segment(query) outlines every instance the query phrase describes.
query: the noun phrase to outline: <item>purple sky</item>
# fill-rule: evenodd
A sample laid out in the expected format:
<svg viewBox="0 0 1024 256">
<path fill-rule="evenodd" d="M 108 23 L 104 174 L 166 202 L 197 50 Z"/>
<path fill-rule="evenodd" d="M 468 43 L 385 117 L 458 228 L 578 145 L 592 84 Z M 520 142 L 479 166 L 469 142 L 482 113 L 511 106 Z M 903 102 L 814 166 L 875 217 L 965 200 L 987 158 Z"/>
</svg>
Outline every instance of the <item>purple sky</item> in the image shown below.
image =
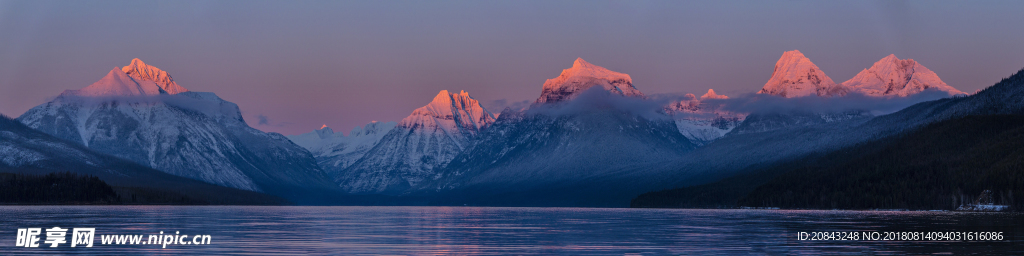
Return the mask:
<svg viewBox="0 0 1024 256">
<path fill-rule="evenodd" d="M 364 1 L 360 2 L 252 1 L 193 2 L 177 1 L 0 1 L 0 113 L 15 117 L 67 89 L 80 89 L 102 78 L 112 67 L 128 65 L 133 57 L 169 72 L 180 85 L 192 91 L 209 91 L 238 104 L 250 125 L 261 130 L 293 134 L 308 132 L 325 124 L 347 133 L 352 127 L 374 121 L 397 121 L 431 100 L 439 90 L 465 90 L 495 113 L 501 104 L 535 100 L 545 79 L 554 78 L 577 58 L 632 76 L 635 85 L 646 94 L 673 93 L 703 94 L 709 87 L 726 96 L 758 91 L 770 77 L 774 63 L 784 51 L 799 49 L 837 83 L 848 79 L 888 54 L 914 59 L 938 74 L 947 84 L 969 93 L 990 85 L 1024 67 L 1023 1 L 988 2 L 804 1 L 697 2 L 693 1 L 640 2 L 634 1 Z"/>
</svg>

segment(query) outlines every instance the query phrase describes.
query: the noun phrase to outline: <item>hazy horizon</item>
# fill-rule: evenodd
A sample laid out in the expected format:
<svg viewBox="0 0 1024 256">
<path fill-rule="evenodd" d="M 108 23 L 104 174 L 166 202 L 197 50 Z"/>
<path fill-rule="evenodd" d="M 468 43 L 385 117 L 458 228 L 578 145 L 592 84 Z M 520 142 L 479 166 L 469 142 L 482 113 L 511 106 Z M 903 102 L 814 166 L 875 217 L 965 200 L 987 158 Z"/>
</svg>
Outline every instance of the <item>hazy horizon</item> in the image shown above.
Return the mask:
<svg viewBox="0 0 1024 256">
<path fill-rule="evenodd" d="M 679 93 L 704 94 L 709 88 L 728 96 L 757 92 L 769 78 L 775 63 L 785 50 L 800 50 L 838 84 L 891 53 L 902 59 L 913 59 L 935 72 L 945 83 L 969 94 L 991 85 L 1024 67 L 1024 34 L 1016 33 L 1024 18 L 1016 14 L 1024 2 L 824 2 L 599 2 L 591 1 L 525 2 L 261 2 L 104 1 L 100 2 L 0 1 L 0 113 L 15 117 L 68 89 L 80 89 L 102 78 L 113 67 L 127 66 L 134 57 L 170 73 L 178 84 L 190 90 L 211 92 L 239 105 L 248 124 L 258 129 L 286 134 L 306 133 L 325 124 L 342 133 L 372 121 L 397 121 L 430 101 L 440 90 L 467 91 L 492 112 L 500 112 L 499 106 L 537 99 L 544 80 L 556 77 L 578 57 L 611 70 L 629 74 L 637 88 L 646 94 Z"/>
</svg>

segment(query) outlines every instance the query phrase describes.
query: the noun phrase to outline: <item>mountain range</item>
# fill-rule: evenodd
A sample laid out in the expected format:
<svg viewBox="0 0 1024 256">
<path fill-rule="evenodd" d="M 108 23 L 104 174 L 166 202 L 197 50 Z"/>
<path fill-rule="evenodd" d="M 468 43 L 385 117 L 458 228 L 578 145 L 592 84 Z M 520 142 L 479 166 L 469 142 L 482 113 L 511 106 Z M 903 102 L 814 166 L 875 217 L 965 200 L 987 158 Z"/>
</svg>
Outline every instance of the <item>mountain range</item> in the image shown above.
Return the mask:
<svg viewBox="0 0 1024 256">
<path fill-rule="evenodd" d="M 724 107 L 734 100 L 711 89 L 701 97 L 691 94 L 666 104 L 651 100 L 634 85 L 630 76 L 592 64 L 580 58 L 556 77 L 543 82 L 539 96 L 528 109 L 505 109 L 498 115 L 492 115 L 464 92 L 456 94 L 443 91 L 429 104 L 398 123 L 373 123 L 354 129 L 348 137 L 335 134 L 326 127 L 289 138 L 310 150 L 338 185 L 350 193 L 432 197 L 436 204 L 495 204 L 526 205 L 544 204 L 603 205 L 597 195 L 640 193 L 654 188 L 678 186 L 739 172 L 753 164 L 774 162 L 809 153 L 857 143 L 881 135 L 873 130 L 854 133 L 856 137 L 837 137 L 826 134 L 836 126 L 853 127 L 875 117 L 869 111 L 860 109 L 825 112 L 815 110 L 776 112 L 741 112 Z M 785 98 L 816 96 L 843 98 L 850 93 L 864 94 L 857 88 L 834 83 L 799 51 L 789 51 L 780 58 L 772 78 L 760 93 Z M 902 72 L 923 77 L 903 84 L 919 84 L 908 88 L 942 89 L 948 86 L 923 74 L 924 67 L 891 71 L 893 66 L 877 64 L 868 71 L 885 74 Z M 790 132 L 794 129 L 817 129 L 809 142 L 782 151 L 770 148 L 791 144 L 791 140 L 766 135 Z M 882 95 L 865 95 L 883 100 L 887 97 L 905 98 L 926 91 L 922 89 Z M 733 159 L 739 149 L 750 146 L 744 159 Z M 635 180 L 627 186 L 616 185 L 623 179 Z M 560 197 L 539 195 L 557 193 Z M 916 62 L 896 60 L 920 66 Z M 894 59 L 887 56 L 880 63 Z M 728 142 L 715 142 L 728 137 Z"/>
<path fill-rule="evenodd" d="M 374 122 L 352 129 L 347 136 L 325 125 L 308 133 L 288 136 L 260 131 L 247 126 L 237 106 L 210 93 L 189 91 L 175 82 L 167 72 L 134 59 L 129 66 L 115 68 L 97 82 L 79 90 L 69 90 L 17 118 L 25 127 L 88 151 L 166 175 L 230 189 L 267 194 L 301 204 L 329 203 L 339 197 L 361 197 L 409 204 L 551 206 L 625 206 L 631 198 L 649 191 L 712 184 L 735 177 L 775 177 L 765 169 L 914 131 L 933 123 L 981 111 L 1013 115 L 1020 104 L 1015 98 L 999 98 L 983 91 L 964 100 L 964 93 L 948 85 L 916 61 L 887 56 L 848 81 L 837 84 L 799 51 L 788 51 L 778 61 L 770 79 L 756 94 L 725 96 L 710 89 L 699 97 L 691 93 L 675 99 L 643 94 L 628 74 L 612 71 L 579 58 L 557 76 L 543 82 L 538 98 L 526 109 L 503 109 L 498 115 L 486 109 L 466 91 L 443 91 L 399 122 Z M 31 161 L 10 157 L 4 161 L 23 164 Z"/>
</svg>

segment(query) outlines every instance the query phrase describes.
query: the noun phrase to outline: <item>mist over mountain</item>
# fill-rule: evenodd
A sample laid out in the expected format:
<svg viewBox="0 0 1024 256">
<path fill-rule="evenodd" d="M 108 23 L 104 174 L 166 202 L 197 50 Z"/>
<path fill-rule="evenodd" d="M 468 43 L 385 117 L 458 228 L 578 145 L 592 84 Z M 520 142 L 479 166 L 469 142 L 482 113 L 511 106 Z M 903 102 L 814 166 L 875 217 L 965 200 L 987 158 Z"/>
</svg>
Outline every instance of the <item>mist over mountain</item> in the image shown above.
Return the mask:
<svg viewBox="0 0 1024 256">
<path fill-rule="evenodd" d="M 445 195 L 438 199 L 445 203 L 462 203 L 498 205 L 610 205 L 601 198 L 608 194 L 634 189 L 613 186 L 623 173 L 641 166 L 652 166 L 680 156 L 697 146 L 679 132 L 672 118 L 663 111 L 667 101 L 650 100 L 633 86 L 627 75 L 611 71 L 577 59 L 572 68 L 565 71 L 557 78 L 548 80 L 542 88 L 541 95 L 529 109 L 522 111 L 507 109 L 464 150 L 445 165 L 440 177 L 424 189 Z M 566 92 L 556 97 L 550 92 Z"/>
</svg>

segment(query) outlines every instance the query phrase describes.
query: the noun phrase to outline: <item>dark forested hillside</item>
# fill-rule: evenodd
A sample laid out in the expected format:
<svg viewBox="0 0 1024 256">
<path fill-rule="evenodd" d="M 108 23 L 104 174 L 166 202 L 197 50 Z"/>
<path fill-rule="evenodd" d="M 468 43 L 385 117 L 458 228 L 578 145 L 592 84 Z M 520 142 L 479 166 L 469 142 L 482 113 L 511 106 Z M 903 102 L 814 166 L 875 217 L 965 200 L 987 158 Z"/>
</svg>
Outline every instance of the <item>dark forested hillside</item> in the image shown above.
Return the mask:
<svg viewBox="0 0 1024 256">
<path fill-rule="evenodd" d="M 105 204 L 116 203 L 120 200 L 112 188 L 97 177 L 89 175 L 80 175 L 68 172 L 52 173 L 44 175 L 28 175 L 8 173 L 0 173 L 0 204 Z"/>
<path fill-rule="evenodd" d="M 781 175 L 739 200 L 739 205 L 794 208 L 835 208 L 854 209 L 877 208 L 926 209 L 954 209 L 964 203 L 972 203 L 983 191 L 990 190 L 995 204 L 1024 206 L 1024 115 L 996 115 L 991 116 L 971 116 L 936 123 L 896 139 L 882 149 L 865 155 L 846 160 L 833 161 L 836 165 L 825 168 L 798 168 Z M 861 146 L 852 151 L 872 151 Z"/>
<path fill-rule="evenodd" d="M 648 193 L 633 200 L 633 207 L 734 207 L 739 206 L 762 207 L 839 209 L 955 209 L 962 204 L 971 204 L 987 190 L 992 203 L 1009 205 L 1018 211 L 1024 203 L 1024 115 L 987 115 L 963 117 L 931 124 L 916 131 L 830 153 L 823 156 L 810 156 L 803 159 L 753 171 L 714 183 L 692 187 Z"/>
</svg>

